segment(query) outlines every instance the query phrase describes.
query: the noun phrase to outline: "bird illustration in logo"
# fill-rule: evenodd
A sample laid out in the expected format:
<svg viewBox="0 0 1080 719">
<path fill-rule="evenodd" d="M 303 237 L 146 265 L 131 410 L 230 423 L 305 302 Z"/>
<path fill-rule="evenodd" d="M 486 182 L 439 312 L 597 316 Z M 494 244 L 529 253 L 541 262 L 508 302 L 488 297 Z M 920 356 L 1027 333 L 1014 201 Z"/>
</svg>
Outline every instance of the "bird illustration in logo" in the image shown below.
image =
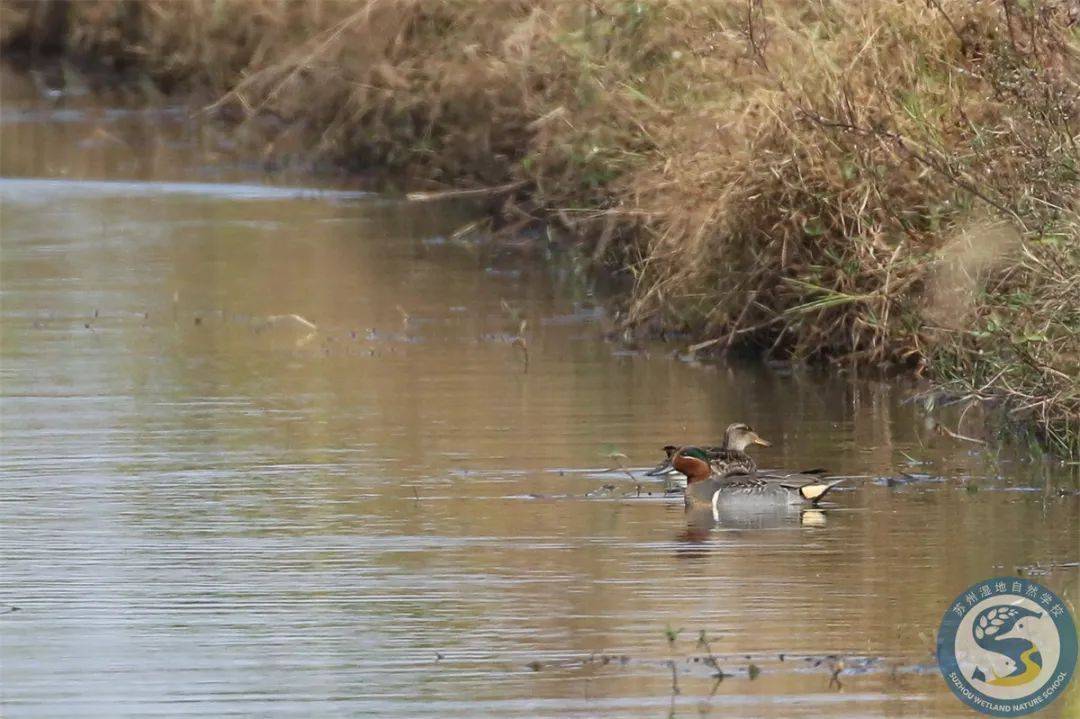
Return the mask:
<svg viewBox="0 0 1080 719">
<path fill-rule="evenodd" d="M 1018 686 L 1034 680 L 1042 670 L 1042 658 L 1038 646 L 1031 640 L 1029 631 L 1036 620 L 1042 617 L 1042 613 L 1011 605 L 999 605 L 983 609 L 972 624 L 972 634 L 977 645 L 991 654 L 987 662 L 991 677 L 980 667 L 975 669 L 972 678 L 997 686 Z M 998 668 L 1004 669 L 999 674 Z"/>
</svg>

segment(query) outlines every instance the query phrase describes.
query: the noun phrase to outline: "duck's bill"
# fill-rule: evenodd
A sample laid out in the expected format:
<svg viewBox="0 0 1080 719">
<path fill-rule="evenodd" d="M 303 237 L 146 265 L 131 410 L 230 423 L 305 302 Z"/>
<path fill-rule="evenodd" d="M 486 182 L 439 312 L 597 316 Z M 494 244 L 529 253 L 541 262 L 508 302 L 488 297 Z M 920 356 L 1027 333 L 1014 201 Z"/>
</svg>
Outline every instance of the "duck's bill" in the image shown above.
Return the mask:
<svg viewBox="0 0 1080 719">
<path fill-rule="evenodd" d="M 763 446 L 768 447 L 772 444 L 768 441 L 755 434 L 754 437 L 754 443 Z"/>
<path fill-rule="evenodd" d="M 675 471 L 670 460 L 665 460 L 654 468 L 645 473 L 646 476 L 663 476 L 675 472 Z"/>
</svg>

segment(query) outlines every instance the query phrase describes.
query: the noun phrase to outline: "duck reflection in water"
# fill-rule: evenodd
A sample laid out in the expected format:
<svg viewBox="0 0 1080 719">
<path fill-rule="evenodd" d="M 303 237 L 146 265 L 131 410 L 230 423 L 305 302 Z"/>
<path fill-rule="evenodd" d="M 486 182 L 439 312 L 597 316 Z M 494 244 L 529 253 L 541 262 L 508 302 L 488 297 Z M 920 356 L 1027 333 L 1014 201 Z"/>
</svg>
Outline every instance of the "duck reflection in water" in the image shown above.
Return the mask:
<svg viewBox="0 0 1080 719">
<path fill-rule="evenodd" d="M 747 530 L 764 530 L 803 527 L 824 527 L 827 523 L 826 511 L 819 508 L 774 508 L 770 511 L 748 513 L 744 511 L 736 512 L 724 512 L 720 509 L 697 507 L 685 509 L 686 527 L 676 535 L 675 540 L 686 546 L 678 550 L 679 556 L 689 558 L 705 556 L 709 551 L 708 547 L 716 529 Z"/>
</svg>

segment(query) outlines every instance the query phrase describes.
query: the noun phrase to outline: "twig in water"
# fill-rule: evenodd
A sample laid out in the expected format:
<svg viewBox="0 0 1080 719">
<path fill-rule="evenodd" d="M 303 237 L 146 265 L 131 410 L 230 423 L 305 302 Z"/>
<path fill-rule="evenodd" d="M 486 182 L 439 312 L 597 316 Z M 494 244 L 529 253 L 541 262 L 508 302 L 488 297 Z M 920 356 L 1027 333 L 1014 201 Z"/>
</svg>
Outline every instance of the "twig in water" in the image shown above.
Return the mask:
<svg viewBox="0 0 1080 719">
<path fill-rule="evenodd" d="M 729 347 L 732 343 L 735 336 L 751 333 L 783 320 L 783 316 L 777 316 L 766 321 L 747 327 L 739 329 L 734 329 L 726 335 L 708 340 L 692 345 L 687 349 L 688 353 L 692 354 L 709 347 L 713 346 L 722 342 L 726 342 Z"/>
<path fill-rule="evenodd" d="M 941 432 L 955 439 L 961 440 L 977 444 L 984 445 L 987 443 L 983 440 L 959 434 L 949 429 L 943 424 L 939 423 L 937 426 Z"/>
<path fill-rule="evenodd" d="M 512 341 L 512 345 L 520 348 L 522 352 L 524 365 L 523 373 L 527 373 L 529 366 L 529 357 L 527 341 L 525 335 L 527 328 L 527 320 L 522 320 L 519 326 L 519 333 Z"/>
<path fill-rule="evenodd" d="M 407 200 L 415 202 L 421 202 L 457 198 L 481 197 L 510 192 L 524 187 L 529 181 L 523 180 L 493 187 L 429 192 L 413 192 L 406 195 Z"/>
<path fill-rule="evenodd" d="M 627 455 L 617 451 L 613 451 L 607 455 L 608 458 L 614 460 L 616 464 L 616 466 L 607 469 L 606 472 L 614 472 L 618 471 L 624 473 L 632 481 L 634 480 L 634 476 L 624 465 L 623 460 L 628 459 Z M 640 483 L 639 486 L 638 484 L 640 494 Z"/>
<path fill-rule="evenodd" d="M 709 641 L 705 630 L 701 630 L 699 634 L 698 643 L 698 647 L 704 648 L 707 654 L 707 657 L 705 661 L 708 665 L 718 672 L 718 676 L 722 677 L 723 673 L 720 669 L 717 658 L 716 658 L 711 649 L 711 645 Z"/>
<path fill-rule="evenodd" d="M 830 664 L 831 675 L 828 687 L 831 688 L 835 685 L 837 691 L 842 690 L 842 684 L 839 679 L 839 675 L 846 667 L 844 660 L 840 658 L 835 658 Z"/>
<path fill-rule="evenodd" d="M 677 669 L 676 664 L 674 660 L 669 660 L 668 663 L 672 673 L 672 694 L 676 695 L 681 693 L 678 683 L 677 674 Z"/>
<path fill-rule="evenodd" d="M 930 464 L 930 462 L 916 459 L 909 454 L 903 451 L 904 450 L 899 450 L 900 454 L 904 456 L 907 459 L 909 464 L 914 465 L 923 465 Z"/>
<path fill-rule="evenodd" d="M 298 314 L 294 313 L 288 313 L 290 314 L 274 315 L 267 316 L 267 322 L 272 324 L 287 319 L 291 320 L 313 331 L 318 329 L 317 325 Z"/>
</svg>

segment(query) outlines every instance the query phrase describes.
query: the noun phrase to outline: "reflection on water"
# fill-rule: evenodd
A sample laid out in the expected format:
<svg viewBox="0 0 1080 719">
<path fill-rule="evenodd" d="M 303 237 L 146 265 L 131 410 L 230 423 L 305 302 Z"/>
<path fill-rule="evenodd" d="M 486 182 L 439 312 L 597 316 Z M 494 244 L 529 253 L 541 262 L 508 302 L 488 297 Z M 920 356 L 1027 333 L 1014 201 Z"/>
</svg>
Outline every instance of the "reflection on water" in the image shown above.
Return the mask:
<svg viewBox="0 0 1080 719">
<path fill-rule="evenodd" d="M 992 457 L 924 432 L 901 386 L 740 367 L 700 367 L 672 360 L 664 347 L 628 354 L 601 340 L 603 314 L 573 273 L 548 273 L 533 251 L 500 253 L 448 238 L 468 217 L 466 209 L 400 203 L 375 196 L 258 188 L 261 178 L 238 170 L 212 177 L 213 152 L 179 113 L 107 112 L 88 96 L 45 107 L 5 76 L 2 206 L 3 583 L 0 622 L 5 717 L 154 715 L 335 716 L 969 716 L 937 675 L 930 653 L 945 604 L 969 583 L 1026 566 L 1078 560 L 1076 476 L 1053 466 Z M 685 515 L 680 497 L 618 465 L 651 466 L 668 440 L 713 440 L 731 420 L 749 420 L 774 446 L 759 453 L 764 465 L 825 467 L 854 477 L 820 510 L 755 516 Z M 1039 569 L 1041 580 L 1077 606 L 1077 569 Z M 1078 702 L 1076 686 L 1045 715 L 1066 716 Z M 528 369 L 512 339 L 527 319 Z M 717 683 L 703 658 L 709 650 L 728 677 Z M 898 484 L 872 480 L 918 469 Z"/>
</svg>

